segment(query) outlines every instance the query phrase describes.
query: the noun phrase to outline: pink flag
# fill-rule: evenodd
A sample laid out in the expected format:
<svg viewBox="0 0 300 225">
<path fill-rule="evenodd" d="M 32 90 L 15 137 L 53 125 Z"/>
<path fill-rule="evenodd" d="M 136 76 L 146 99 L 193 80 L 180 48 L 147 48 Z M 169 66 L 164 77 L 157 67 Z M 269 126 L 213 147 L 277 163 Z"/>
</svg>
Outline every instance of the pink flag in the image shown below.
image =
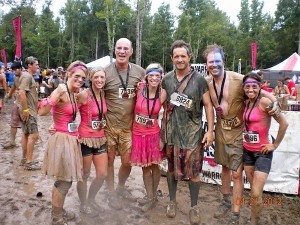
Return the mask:
<svg viewBox="0 0 300 225">
<path fill-rule="evenodd" d="M 252 64 L 252 69 L 255 70 L 256 68 L 257 52 L 257 42 L 252 42 L 251 44 L 251 48 Z"/>
<path fill-rule="evenodd" d="M 13 19 L 13 24 L 16 35 L 16 44 L 15 59 L 16 61 L 20 61 L 21 59 L 22 54 L 21 35 L 21 17 L 19 16 Z"/>
<path fill-rule="evenodd" d="M 0 52 L 1 57 L 5 67 L 7 67 L 6 53 L 5 49 L 1 49 Z"/>
</svg>

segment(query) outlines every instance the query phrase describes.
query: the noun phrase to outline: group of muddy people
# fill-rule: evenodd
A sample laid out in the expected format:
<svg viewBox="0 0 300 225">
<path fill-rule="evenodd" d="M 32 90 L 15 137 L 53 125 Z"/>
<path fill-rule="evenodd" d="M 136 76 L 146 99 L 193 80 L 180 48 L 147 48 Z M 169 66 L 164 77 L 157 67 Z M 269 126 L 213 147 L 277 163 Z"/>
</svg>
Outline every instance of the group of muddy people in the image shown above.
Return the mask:
<svg viewBox="0 0 300 225">
<path fill-rule="evenodd" d="M 149 212 L 158 202 L 157 191 L 161 176 L 158 164 L 165 158 L 168 162 L 168 170 L 166 176 L 169 193 L 169 201 L 166 208 L 166 217 L 175 219 L 178 208 L 176 199 L 177 184 L 180 180 L 187 181 L 190 195 L 190 203 L 189 218 L 190 224 L 200 224 L 201 218 L 198 199 L 200 187 L 200 174 L 202 167 L 204 149 L 215 143 L 215 162 L 222 165 L 221 203 L 212 216 L 216 218 L 229 217 L 229 224 L 239 224 L 241 203 L 243 196 L 243 188 L 242 173 L 244 169 L 251 186 L 251 198 L 256 200 L 251 206 L 251 225 L 258 224 L 262 203 L 263 188 L 270 171 L 273 153 L 284 137 L 288 124 L 281 111 L 279 103 L 272 94 L 261 89 L 261 77 L 256 73 L 250 72 L 246 76 L 224 69 L 225 56 L 222 47 L 215 44 L 207 46 L 203 53 L 208 72 L 205 76 L 190 68 L 192 53 L 189 45 L 184 40 L 175 40 L 170 49 L 174 70 L 165 74 L 161 65 L 154 61 L 145 69 L 128 61 L 133 53 L 132 42 L 126 38 L 120 38 L 115 45 L 115 53 L 116 61 L 105 67 L 87 68 L 86 64 L 80 61 L 72 62 L 66 70 L 66 78 L 64 82 L 60 82 L 50 95 L 39 99 L 34 75 L 39 67 L 37 58 L 31 56 L 24 59 L 24 66 L 19 62 L 13 63 L 11 67 L 15 75 L 14 84 L 6 95 L 10 99 L 16 91 L 16 100 L 11 111 L 11 139 L 6 148 L 14 146 L 17 127 L 22 127 L 22 141 L 23 157 L 21 163 L 26 170 L 38 170 L 55 181 L 52 190 L 52 224 L 62 225 L 73 219 L 75 215 L 64 210 L 65 198 L 73 182 L 77 182 L 77 190 L 80 203 L 80 212 L 93 218 L 103 211 L 95 199 L 98 192 L 105 181 L 107 187 L 108 205 L 115 210 L 122 210 L 128 201 L 137 201 L 143 214 Z M 34 146 L 39 137 L 37 121 L 37 116 L 42 116 L 52 114 L 53 124 L 49 129 L 49 136 L 42 164 L 33 160 Z M 137 200 L 125 185 L 133 166 L 142 167 L 146 197 Z M 276 138 L 270 142 L 268 136 L 272 116 L 280 124 Z M 120 155 L 121 163 L 118 174 L 118 181 L 115 188 L 114 175 L 114 159 Z M 204 132 L 202 124 L 203 109 L 205 112 L 208 130 Z M 89 185 L 87 181 L 90 175 L 92 164 L 95 168 L 95 176 Z M 6 90 L 0 84 L 0 96 L 3 100 Z M 159 114 L 163 108 L 163 119 L 159 121 Z M 88 84 L 88 88 L 82 88 L 82 84 Z M 233 190 L 229 187 L 232 179 Z"/>
</svg>

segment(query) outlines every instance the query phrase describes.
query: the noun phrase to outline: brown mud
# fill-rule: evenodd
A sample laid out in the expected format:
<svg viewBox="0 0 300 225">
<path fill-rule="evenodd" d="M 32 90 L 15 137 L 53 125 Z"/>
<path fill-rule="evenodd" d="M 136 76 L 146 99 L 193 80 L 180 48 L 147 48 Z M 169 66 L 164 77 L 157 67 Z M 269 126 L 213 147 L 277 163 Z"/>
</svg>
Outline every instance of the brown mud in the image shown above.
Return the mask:
<svg viewBox="0 0 300 225">
<path fill-rule="evenodd" d="M 0 225 L 18 225 L 51 224 L 51 192 L 53 181 L 42 175 L 40 171 L 26 171 L 19 165 L 21 160 L 22 153 L 21 144 L 21 129 L 18 130 L 17 139 L 17 146 L 7 150 L 1 146 L 9 141 L 10 129 L 10 108 L 14 101 L 10 100 L 6 105 L 6 107 L 0 116 L 0 200 Z M 179 182 L 177 194 L 178 209 L 176 217 L 172 219 L 167 218 L 165 214 L 166 206 L 168 202 L 168 191 L 165 177 L 161 177 L 161 181 L 159 187 L 159 199 L 155 208 L 146 213 L 142 213 L 137 203 L 127 202 L 119 202 L 124 205 L 123 210 L 119 211 L 114 210 L 108 207 L 107 199 L 108 193 L 104 184 L 97 196 L 96 201 L 104 210 L 96 218 L 89 218 L 82 215 L 79 211 L 79 201 L 76 189 L 76 184 L 74 183 L 67 196 L 65 206 L 66 210 L 74 212 L 77 216 L 74 220 L 69 222 L 69 224 L 87 224 L 91 225 L 95 224 L 110 225 L 133 225 L 137 224 L 152 225 L 188 225 L 190 204 L 188 184 L 185 182 Z M 264 206 L 261 217 L 261 224 L 268 225 L 277 224 L 300 225 L 300 197 L 296 196 L 288 196 L 281 194 L 264 193 Z M 229 221 L 229 214 L 218 220 L 212 217 L 220 202 L 220 186 L 203 183 L 200 188 L 199 204 L 202 225 L 208 225 L 227 224 Z M 38 123 L 40 135 L 40 139 L 36 145 L 34 155 L 36 160 L 42 162 L 46 143 L 49 136 L 47 129 L 52 122 L 51 116 L 38 117 Z M 136 198 L 144 197 L 145 193 L 142 181 L 142 172 L 140 167 L 133 167 L 131 174 L 127 182 L 128 188 Z M 248 220 L 250 216 L 249 201 L 249 191 L 244 191 L 245 200 L 242 203 L 240 225 L 248 224 Z M 120 160 L 118 157 L 115 164 L 116 173 L 120 164 Z M 42 192 L 43 197 L 37 197 L 37 192 Z M 95 176 L 94 170 L 92 170 L 91 177 Z"/>
</svg>

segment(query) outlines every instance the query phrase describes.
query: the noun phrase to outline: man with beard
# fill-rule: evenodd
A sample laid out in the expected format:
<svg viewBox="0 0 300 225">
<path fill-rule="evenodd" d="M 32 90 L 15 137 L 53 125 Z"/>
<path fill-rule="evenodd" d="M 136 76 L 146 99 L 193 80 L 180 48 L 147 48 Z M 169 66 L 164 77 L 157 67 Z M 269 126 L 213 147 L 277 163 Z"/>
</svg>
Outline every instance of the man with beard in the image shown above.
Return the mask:
<svg viewBox="0 0 300 225">
<path fill-rule="evenodd" d="M 22 163 L 24 163 L 24 169 L 29 170 L 37 170 L 41 169 L 40 165 L 36 162 L 33 161 L 33 154 L 35 142 L 37 141 L 39 136 L 37 122 L 37 113 L 38 95 L 35 81 L 33 76 L 38 68 L 39 68 L 38 61 L 35 57 L 31 56 L 25 59 L 25 65 L 26 71 L 23 72 L 19 80 L 19 94 L 17 97 L 16 104 L 18 105 L 20 116 L 22 120 L 22 129 L 23 133 L 22 138 L 22 142 L 23 156 Z"/>
<path fill-rule="evenodd" d="M 217 163 L 222 165 L 222 174 L 221 179 L 222 183 L 222 187 L 221 191 L 223 196 L 222 201 L 214 216 L 216 218 L 220 218 L 226 215 L 231 209 L 230 187 L 231 175 L 233 179 L 233 187 L 232 214 L 230 218 L 230 224 L 239 224 L 240 210 L 242 196 L 243 192 L 243 184 L 242 175 L 243 167 L 242 163 L 243 147 L 242 133 L 244 125 L 243 119 L 242 117 L 244 109 L 243 75 L 230 71 L 224 71 L 224 61 L 225 59 L 222 47 L 215 44 L 207 46 L 207 47 L 203 54 L 210 77 L 208 79 L 209 90 L 213 104 L 216 110 L 217 119 L 217 123 L 215 127 L 215 153 L 214 157 L 216 162 Z M 261 94 L 266 97 L 270 98 L 273 102 L 277 100 L 273 95 L 262 90 Z M 274 104 L 273 109 L 269 114 L 274 114 L 275 109 L 279 112 L 278 104 Z"/>
<path fill-rule="evenodd" d="M 134 108 L 136 100 L 135 93 L 135 89 L 138 82 L 141 82 L 145 75 L 145 70 L 138 65 L 128 62 L 133 53 L 132 42 L 126 38 L 121 38 L 116 42 L 115 49 L 116 61 L 105 68 L 106 78 L 106 83 L 104 88 L 107 107 L 107 112 L 106 117 L 107 125 L 105 128 L 105 135 L 107 139 L 108 161 L 108 175 L 106 181 L 110 192 L 109 197 L 109 206 L 118 210 L 122 209 L 122 204 L 119 200 L 119 197 L 132 201 L 136 200 L 125 187 L 125 183 L 130 174 L 131 170 L 130 158 L 132 142 L 132 126 L 134 114 Z M 114 185 L 114 160 L 116 155 L 120 155 L 122 164 L 121 164 L 118 175 L 119 179 L 118 185 L 115 192 Z"/>
<path fill-rule="evenodd" d="M 177 184 L 178 180 L 183 180 L 188 181 L 191 201 L 191 207 L 189 213 L 190 224 L 200 224 L 200 219 L 199 210 L 197 205 L 200 185 L 200 179 L 199 175 L 202 169 L 203 155 L 203 147 L 207 147 L 213 143 L 213 132 L 214 120 L 213 109 L 206 80 L 196 71 L 192 71 L 189 64 L 192 57 L 189 45 L 181 40 L 176 40 L 171 47 L 171 58 L 175 69 L 166 75 L 162 82 L 162 96 L 166 96 L 167 102 L 166 112 L 164 117 L 166 144 L 166 153 L 168 161 L 168 167 L 167 178 L 170 201 L 167 207 L 167 217 L 172 218 L 176 217 L 176 200 Z M 203 134 L 202 127 L 202 106 L 204 106 L 208 123 L 208 129 L 207 133 Z"/>
</svg>

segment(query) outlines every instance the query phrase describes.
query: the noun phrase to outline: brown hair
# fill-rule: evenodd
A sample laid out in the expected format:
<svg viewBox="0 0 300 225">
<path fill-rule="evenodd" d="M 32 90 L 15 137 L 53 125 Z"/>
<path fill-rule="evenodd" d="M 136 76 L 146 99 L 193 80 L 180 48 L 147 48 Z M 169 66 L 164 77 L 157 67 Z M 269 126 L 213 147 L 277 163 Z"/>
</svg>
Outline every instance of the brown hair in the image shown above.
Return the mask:
<svg viewBox="0 0 300 225">
<path fill-rule="evenodd" d="M 171 49 L 171 55 L 173 55 L 173 52 L 175 48 L 185 48 L 187 52 L 188 55 L 192 54 L 191 53 L 190 45 L 184 41 L 182 40 L 176 40 L 176 42 L 175 40 L 171 46 L 170 51 Z"/>
<path fill-rule="evenodd" d="M 203 56 L 205 60 L 206 63 L 207 61 L 207 57 L 209 53 L 214 52 L 219 52 L 221 55 L 223 61 L 225 61 L 225 58 L 223 48 L 222 46 L 215 44 L 211 45 L 208 45 L 204 51 L 203 54 Z"/>
</svg>

